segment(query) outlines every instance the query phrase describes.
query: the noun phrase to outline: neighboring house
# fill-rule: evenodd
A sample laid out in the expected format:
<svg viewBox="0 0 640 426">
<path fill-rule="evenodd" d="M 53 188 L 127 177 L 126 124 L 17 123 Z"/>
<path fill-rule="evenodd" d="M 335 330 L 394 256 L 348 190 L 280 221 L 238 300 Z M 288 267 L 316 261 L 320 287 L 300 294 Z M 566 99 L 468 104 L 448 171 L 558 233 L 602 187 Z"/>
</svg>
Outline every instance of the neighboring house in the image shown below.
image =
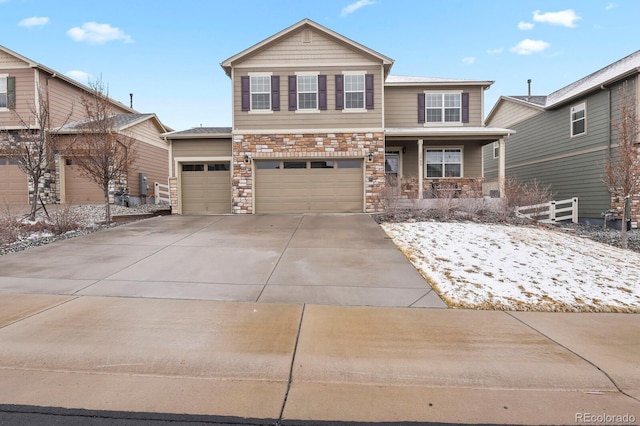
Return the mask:
<svg viewBox="0 0 640 426">
<path fill-rule="evenodd" d="M 375 212 L 383 210 L 387 197 L 421 198 L 434 196 L 445 186 L 459 196 L 480 196 L 482 183 L 482 146 L 497 141 L 501 146 L 510 129 L 484 127 L 483 118 L 484 91 L 494 82 L 391 76 L 392 59 L 306 19 L 221 62 L 222 67 L 231 80 L 233 117 L 232 128 L 198 128 L 164 134 L 171 142 L 171 178 L 172 205 L 174 213 Z"/>
<path fill-rule="evenodd" d="M 501 96 L 487 118 L 487 124 L 512 128 L 517 132 L 507 139 L 505 155 L 501 158 L 497 150 L 487 147 L 484 151 L 484 172 L 487 179 L 498 180 L 498 165 L 501 159 L 505 162 L 507 176 L 514 176 L 523 181 L 535 179 L 550 187 L 557 200 L 579 197 L 579 221 L 602 225 L 603 212 L 621 206 L 621 200 L 612 197 L 604 181 L 605 167 L 616 144 L 614 126 L 618 103 L 619 89 L 625 81 L 629 89 L 633 91 L 639 100 L 638 76 L 640 72 L 640 50 L 547 96 Z M 636 227 L 640 217 L 640 195 L 632 200 L 632 226 Z"/>
<path fill-rule="evenodd" d="M 34 182 L 29 182 L 26 176 L 20 169 L 15 158 L 11 158 L 2 147 L 6 140 L 20 138 L 23 131 L 41 132 L 62 127 L 61 135 L 73 133 L 75 126 L 84 119 L 84 113 L 80 100 L 82 96 L 91 93 L 91 89 L 57 72 L 20 55 L 0 45 L 0 204 L 28 204 L 34 188 Z M 168 144 L 160 135 L 170 130 L 162 124 L 154 114 L 141 114 L 117 101 L 112 101 L 112 108 L 116 116 L 116 130 L 136 138 L 136 148 L 140 155 L 137 163 L 123 184 L 127 187 L 133 202 L 140 202 L 141 196 L 138 173 L 146 173 L 153 193 L 153 179 L 166 184 L 168 176 Z M 47 165 L 47 171 L 40 183 L 40 196 L 45 203 L 103 203 L 104 199 L 101 189 L 95 184 L 82 176 L 69 158 L 56 154 L 54 164 Z M 48 103 L 50 129 L 37 128 L 33 112 L 39 107 L 42 95 Z"/>
</svg>

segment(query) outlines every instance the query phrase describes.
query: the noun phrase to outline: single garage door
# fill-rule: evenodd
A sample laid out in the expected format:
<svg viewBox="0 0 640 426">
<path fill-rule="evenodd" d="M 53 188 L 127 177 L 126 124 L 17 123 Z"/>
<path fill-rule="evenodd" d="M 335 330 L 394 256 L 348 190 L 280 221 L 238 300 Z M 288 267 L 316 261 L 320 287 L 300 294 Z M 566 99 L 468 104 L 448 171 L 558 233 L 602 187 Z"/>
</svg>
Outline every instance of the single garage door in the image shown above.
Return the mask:
<svg viewBox="0 0 640 426">
<path fill-rule="evenodd" d="M 0 205 L 5 204 L 29 204 L 28 193 L 28 184 L 27 175 L 18 167 L 16 160 L 6 157 L 0 157 Z"/>
<path fill-rule="evenodd" d="M 210 162 L 208 163 L 183 163 L 181 166 L 181 188 L 182 214 L 219 214 L 231 212 L 231 181 L 230 162 Z"/>
<path fill-rule="evenodd" d="M 71 159 L 66 159 L 64 176 L 65 186 L 65 203 L 74 204 L 101 204 L 105 202 L 103 190 L 97 184 L 82 175 L 80 167 Z"/>
<path fill-rule="evenodd" d="M 327 212 L 363 212 L 363 161 L 358 159 L 315 159 L 313 160 L 256 161 L 256 191 L 256 213 L 284 213 Z"/>
</svg>

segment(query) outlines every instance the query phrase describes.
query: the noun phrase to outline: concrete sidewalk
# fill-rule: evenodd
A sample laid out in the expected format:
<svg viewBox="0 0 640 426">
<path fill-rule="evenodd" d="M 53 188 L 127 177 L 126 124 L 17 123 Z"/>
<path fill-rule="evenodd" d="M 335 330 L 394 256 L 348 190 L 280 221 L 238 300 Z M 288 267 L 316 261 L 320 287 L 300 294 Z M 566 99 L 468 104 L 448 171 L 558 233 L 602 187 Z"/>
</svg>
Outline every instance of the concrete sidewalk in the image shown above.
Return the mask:
<svg viewBox="0 0 640 426">
<path fill-rule="evenodd" d="M 23 294 L 0 295 L 0 403 L 105 410 L 230 416 L 288 423 L 296 420 L 382 422 L 411 421 L 463 423 L 573 424 L 602 415 L 602 423 L 622 423 L 623 417 L 640 421 L 640 315 L 620 314 L 511 313 L 507 312 L 250 303 L 191 300 Z"/>
</svg>

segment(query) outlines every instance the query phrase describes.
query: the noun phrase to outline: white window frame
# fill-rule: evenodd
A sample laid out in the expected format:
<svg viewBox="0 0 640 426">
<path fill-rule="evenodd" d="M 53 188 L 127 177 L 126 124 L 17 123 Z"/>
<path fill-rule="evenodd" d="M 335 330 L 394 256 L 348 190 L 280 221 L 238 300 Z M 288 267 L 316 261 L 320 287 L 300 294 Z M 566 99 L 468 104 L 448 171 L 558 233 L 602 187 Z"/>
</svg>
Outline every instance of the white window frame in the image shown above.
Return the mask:
<svg viewBox="0 0 640 426">
<path fill-rule="evenodd" d="M 268 72 L 263 72 L 259 73 L 249 73 L 250 81 L 250 112 L 257 113 L 272 113 L 272 94 L 271 79 L 272 73 Z M 268 94 L 269 104 L 268 108 L 254 108 L 254 102 L 253 95 L 256 94 Z M 253 87 L 253 78 L 266 78 L 268 82 L 268 91 L 258 91 L 254 92 Z"/>
<path fill-rule="evenodd" d="M 587 108 L 586 101 L 573 105 L 570 109 L 570 133 L 571 137 L 581 136 L 587 133 Z M 584 122 L 583 123 L 583 131 L 579 133 L 574 133 L 574 124 L 580 121 Z M 574 114 L 583 110 L 583 117 L 575 119 Z"/>
<path fill-rule="evenodd" d="M 425 126 L 462 126 L 462 90 L 444 90 L 440 91 L 424 91 L 425 97 Z M 459 103 L 458 111 L 459 121 L 445 121 L 446 109 L 452 109 L 451 107 L 447 108 L 445 104 L 445 95 L 457 95 Z M 441 112 L 441 121 L 429 121 L 428 110 L 437 108 L 428 108 L 428 99 L 429 95 L 440 95 L 441 97 L 442 104 L 439 108 Z"/>
<path fill-rule="evenodd" d="M 495 141 L 497 142 L 493 142 L 493 147 L 492 145 L 493 151 L 493 159 L 498 159 L 499 157 L 499 142 Z"/>
<path fill-rule="evenodd" d="M 0 111 L 4 111 L 8 110 L 8 85 L 7 81 L 9 75 L 7 74 L 0 74 L 0 80 L 4 80 L 4 92 L 0 92 L 0 94 L 4 94 L 5 96 L 5 106 L 0 106 Z"/>
<path fill-rule="evenodd" d="M 366 112 L 366 72 L 362 71 L 343 71 L 342 73 L 344 77 L 343 84 L 343 103 L 344 107 L 342 111 L 345 112 Z M 347 93 L 362 93 L 362 107 L 351 108 L 347 106 Z M 347 90 L 347 77 L 352 77 L 355 76 L 362 76 L 362 90 Z"/>
<path fill-rule="evenodd" d="M 297 108 L 295 109 L 299 112 L 319 112 L 319 97 L 318 78 L 319 72 L 296 72 L 296 95 L 297 97 L 296 102 Z M 303 94 L 309 94 L 311 93 L 315 94 L 315 108 L 301 108 L 300 95 Z M 315 77 L 315 91 L 305 91 L 301 90 L 300 77 Z"/>
<path fill-rule="evenodd" d="M 424 165 L 424 178 L 429 179 L 458 179 L 464 177 L 464 146 L 429 146 L 424 148 L 424 159 L 423 157 Z M 460 151 L 460 176 L 444 176 L 445 172 L 445 168 L 446 164 L 459 164 L 457 163 L 448 163 L 444 161 L 444 154 L 443 156 L 442 169 L 442 176 L 428 176 L 428 168 L 427 157 L 428 151 L 432 150 L 439 150 L 443 152 L 443 154 L 445 150 L 456 150 Z"/>
</svg>

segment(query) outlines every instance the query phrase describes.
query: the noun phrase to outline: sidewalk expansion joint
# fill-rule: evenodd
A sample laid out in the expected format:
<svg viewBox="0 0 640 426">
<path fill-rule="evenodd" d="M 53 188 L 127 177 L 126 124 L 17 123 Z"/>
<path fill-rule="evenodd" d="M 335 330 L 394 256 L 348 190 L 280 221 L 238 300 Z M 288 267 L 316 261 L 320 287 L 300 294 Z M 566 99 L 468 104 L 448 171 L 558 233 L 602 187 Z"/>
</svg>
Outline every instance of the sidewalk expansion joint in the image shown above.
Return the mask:
<svg viewBox="0 0 640 426">
<path fill-rule="evenodd" d="M 282 406 L 280 412 L 279 417 L 275 424 L 279 426 L 282 424 L 283 416 L 292 382 L 292 378 L 296 357 L 304 316 L 306 305 L 307 304 L 303 304 L 301 313 L 292 356 L 289 373 L 288 379 L 287 386 L 284 397 Z"/>
<path fill-rule="evenodd" d="M 504 313 L 532 330 L 550 341 L 566 350 L 584 361 L 596 369 L 604 375 L 612 384 L 616 388 L 618 392 L 627 397 L 635 401 L 640 402 L 640 399 L 628 393 L 621 389 L 614 379 L 603 369 L 592 361 L 561 343 L 542 332 L 531 325 L 527 323 L 523 320 L 513 315 L 509 312 L 504 311 Z"/>
<path fill-rule="evenodd" d="M 282 259 L 288 247 L 299 228 L 305 216 L 303 214 L 299 220 L 294 230 L 288 240 L 285 246 L 280 254 L 264 284 L 259 294 L 256 299 L 256 304 L 260 300 L 270 280 Z"/>
<path fill-rule="evenodd" d="M 61 301 L 61 302 L 48 307 L 20 318 L 2 325 L 0 325 L 0 329 L 2 329 L 25 320 L 41 314 L 48 311 L 80 298 L 80 296 L 74 296 L 67 300 Z"/>
</svg>

